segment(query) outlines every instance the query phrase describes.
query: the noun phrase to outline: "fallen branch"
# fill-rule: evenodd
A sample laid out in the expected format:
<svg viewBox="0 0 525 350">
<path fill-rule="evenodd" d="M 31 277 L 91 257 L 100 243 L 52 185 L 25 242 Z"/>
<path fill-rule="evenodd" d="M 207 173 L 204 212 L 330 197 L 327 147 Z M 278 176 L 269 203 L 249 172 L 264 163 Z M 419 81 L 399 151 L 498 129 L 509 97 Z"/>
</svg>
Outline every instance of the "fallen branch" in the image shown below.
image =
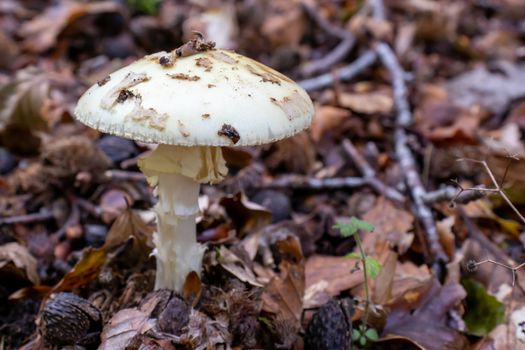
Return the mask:
<svg viewBox="0 0 525 350">
<path fill-rule="evenodd" d="M 484 187 L 480 186 L 475 186 L 477 187 L 467 189 L 463 189 L 458 183 L 459 191 L 457 187 L 449 186 L 445 186 L 437 190 L 425 193 L 422 197 L 425 204 L 428 205 L 441 202 L 450 202 L 450 205 L 453 206 L 457 204 L 466 204 L 472 201 L 482 198 L 486 196 L 486 192 L 483 191 Z"/>
<path fill-rule="evenodd" d="M 376 173 L 363 157 L 359 153 L 350 140 L 346 139 L 343 142 L 343 148 L 347 154 L 351 159 L 363 176 L 376 191 L 383 194 L 387 198 L 396 202 L 401 203 L 405 202 L 405 196 L 398 191 L 384 184 L 381 180 L 377 178 Z"/>
<path fill-rule="evenodd" d="M 140 172 L 136 172 L 120 170 L 109 170 L 104 173 L 104 175 L 107 180 L 128 181 L 146 181 L 146 178 L 144 174 Z"/>
<path fill-rule="evenodd" d="M 489 176 L 495 188 L 464 188 L 466 189 L 461 188 L 461 191 L 473 191 L 473 190 L 486 192 L 493 193 L 498 193 L 511 208 L 525 225 L 525 218 L 519 211 L 511 201 L 503 190 L 501 186 L 496 179 L 492 171 L 488 165 L 486 161 L 482 161 L 474 159 L 466 158 L 462 158 L 457 161 L 468 161 L 480 164 L 482 165 Z"/>
<path fill-rule="evenodd" d="M 332 189 L 356 188 L 370 185 L 370 182 L 366 179 L 359 177 L 329 178 L 323 178 L 321 179 L 295 175 L 286 175 L 278 178 L 263 186 L 269 188 L 280 188 L 303 189 L 319 190 Z"/>
<path fill-rule="evenodd" d="M 379 58 L 383 64 L 388 70 L 391 76 L 396 110 L 396 126 L 394 134 L 395 150 L 402 172 L 405 176 L 405 181 L 413 199 L 413 204 L 414 214 L 422 225 L 428 241 L 429 247 L 435 263 L 434 270 L 439 271 L 440 264 L 449 261 L 439 241 L 439 237 L 433 215 L 431 210 L 425 203 L 423 198 L 426 193 L 419 175 L 414 157 L 408 145 L 408 139 L 405 127 L 412 123 L 412 116 L 407 97 L 407 90 L 404 78 L 405 75 L 394 53 L 388 44 L 381 42 L 376 47 Z M 380 0 L 375 0 L 374 3 L 380 3 Z"/>
<path fill-rule="evenodd" d="M 56 218 L 52 211 L 46 209 L 42 209 L 39 213 L 35 213 L 15 216 L 4 218 L 0 218 L 0 225 L 24 224 L 50 220 Z"/>
<path fill-rule="evenodd" d="M 373 64 L 376 61 L 377 55 L 374 50 L 367 50 L 352 63 L 341 68 L 337 69 L 330 73 L 326 73 L 313 78 L 300 81 L 299 85 L 309 92 L 321 89 L 332 85 L 336 81 L 342 80 L 340 81 L 350 80 Z"/>
<path fill-rule="evenodd" d="M 335 26 L 319 14 L 319 12 L 311 6 L 303 2 L 303 8 L 309 17 L 313 19 L 319 26 L 321 28 L 328 33 L 341 39 L 341 42 L 331 51 L 319 59 L 304 64 L 301 69 L 301 73 L 306 76 L 310 76 L 314 74 L 329 70 L 334 65 L 342 61 L 352 49 L 354 47 L 356 40 L 352 33 L 336 26 Z"/>
</svg>

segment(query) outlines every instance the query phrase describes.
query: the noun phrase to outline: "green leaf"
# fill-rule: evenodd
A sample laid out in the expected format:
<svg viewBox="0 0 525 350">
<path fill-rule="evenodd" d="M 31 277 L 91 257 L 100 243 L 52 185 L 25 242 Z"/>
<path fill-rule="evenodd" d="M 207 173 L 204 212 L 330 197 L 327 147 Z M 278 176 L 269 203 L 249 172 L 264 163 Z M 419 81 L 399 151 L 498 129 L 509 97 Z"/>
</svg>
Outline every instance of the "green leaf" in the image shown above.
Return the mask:
<svg viewBox="0 0 525 350">
<path fill-rule="evenodd" d="M 358 341 L 359 338 L 361 338 L 361 334 L 358 329 L 353 329 L 352 332 L 352 340 L 354 341 Z"/>
<path fill-rule="evenodd" d="M 500 302 L 493 296 L 487 293 L 483 285 L 478 282 L 471 279 L 463 279 L 462 284 L 467 293 L 466 302 L 466 312 L 464 318 L 465 323 L 467 327 L 467 332 L 472 335 L 479 336 L 485 336 L 494 328 L 499 324 L 503 323 L 505 319 L 505 308 L 504 304 Z"/>
<path fill-rule="evenodd" d="M 369 328 L 365 333 L 365 335 L 369 340 L 373 341 L 377 341 L 379 338 L 377 331 L 373 328 Z"/>
<path fill-rule="evenodd" d="M 372 232 L 374 229 L 373 225 L 365 221 L 355 218 L 357 217 L 352 217 L 349 223 L 338 223 L 333 227 L 340 230 L 343 237 L 349 237 L 361 230 L 368 232 Z"/>
<path fill-rule="evenodd" d="M 365 346 L 367 342 L 367 338 L 365 337 L 360 337 L 359 340 L 359 342 L 361 346 Z"/>
<path fill-rule="evenodd" d="M 361 255 L 359 253 L 355 252 L 352 252 L 347 254 L 346 253 L 345 258 L 350 259 L 361 259 Z"/>
<path fill-rule="evenodd" d="M 365 258 L 366 266 L 366 274 L 372 278 L 376 278 L 381 270 L 382 267 L 380 263 L 374 258 L 368 256 Z"/>
</svg>

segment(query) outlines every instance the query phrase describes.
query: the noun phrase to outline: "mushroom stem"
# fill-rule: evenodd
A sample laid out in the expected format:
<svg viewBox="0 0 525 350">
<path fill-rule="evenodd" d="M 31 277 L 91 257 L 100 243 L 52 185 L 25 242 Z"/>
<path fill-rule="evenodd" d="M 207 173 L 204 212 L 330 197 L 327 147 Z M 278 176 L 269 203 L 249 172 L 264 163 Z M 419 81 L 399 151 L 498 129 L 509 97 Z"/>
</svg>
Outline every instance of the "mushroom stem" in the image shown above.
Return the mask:
<svg viewBox="0 0 525 350">
<path fill-rule="evenodd" d="M 156 188 L 159 200 L 154 209 L 157 215 L 157 224 L 158 228 L 153 238 L 157 263 L 157 271 L 155 289 L 167 288 L 180 292 L 187 276 L 190 272 L 195 271 L 200 275 L 203 254 L 206 248 L 196 241 L 196 217 L 199 213 L 198 199 L 200 183 L 205 182 L 215 183 L 221 181 L 227 170 L 220 148 L 211 146 L 191 147 L 168 145 L 159 145 L 151 154 L 139 160 L 139 167 L 146 175 L 149 183 Z"/>
<path fill-rule="evenodd" d="M 158 189 L 159 201 L 155 207 L 158 229 L 153 238 L 157 263 L 157 269 L 155 289 L 167 288 L 181 292 L 186 276 L 193 270 L 200 274 L 202 259 L 205 247 L 198 243 L 196 239 L 196 217 L 198 213 L 198 197 L 200 184 L 189 177 L 177 174 L 160 173 L 158 179 Z"/>
</svg>

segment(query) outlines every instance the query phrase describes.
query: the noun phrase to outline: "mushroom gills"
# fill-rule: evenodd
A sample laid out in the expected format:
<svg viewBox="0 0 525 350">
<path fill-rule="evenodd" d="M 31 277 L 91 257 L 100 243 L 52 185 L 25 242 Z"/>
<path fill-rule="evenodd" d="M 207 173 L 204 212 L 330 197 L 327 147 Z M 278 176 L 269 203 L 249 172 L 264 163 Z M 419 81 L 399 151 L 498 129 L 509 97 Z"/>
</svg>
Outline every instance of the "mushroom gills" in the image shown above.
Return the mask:
<svg viewBox="0 0 525 350">
<path fill-rule="evenodd" d="M 155 289 L 166 288 L 181 292 L 182 288 L 187 275 L 194 270 L 199 274 L 205 247 L 197 242 L 196 235 L 196 218 L 199 213 L 198 200 L 200 182 L 219 182 L 227 172 L 221 148 L 208 146 L 190 147 L 167 145 L 159 145 L 152 153 L 139 160 L 139 167 L 147 177 L 150 184 L 155 187 L 159 199 L 154 209 L 157 216 L 157 230 L 154 234 L 153 240 L 155 247 L 154 253 L 157 261 L 157 271 Z"/>
</svg>

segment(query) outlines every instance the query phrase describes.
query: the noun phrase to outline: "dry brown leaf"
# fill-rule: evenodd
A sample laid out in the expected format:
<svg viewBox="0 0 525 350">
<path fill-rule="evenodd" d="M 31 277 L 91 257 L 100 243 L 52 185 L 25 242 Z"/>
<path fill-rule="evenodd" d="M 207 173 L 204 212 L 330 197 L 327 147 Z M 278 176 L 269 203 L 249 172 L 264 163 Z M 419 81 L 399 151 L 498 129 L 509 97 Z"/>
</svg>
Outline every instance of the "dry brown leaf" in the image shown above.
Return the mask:
<svg viewBox="0 0 525 350">
<path fill-rule="evenodd" d="M 363 220 L 373 224 L 375 228 L 373 233 L 365 236 L 364 241 L 364 246 L 371 248 L 366 251 L 370 253 L 376 241 L 386 241 L 392 246 L 396 246 L 400 255 L 404 254 L 410 247 L 414 238 L 414 234 L 409 232 L 412 228 L 414 219 L 413 215 L 402 209 L 395 206 L 389 201 L 383 197 L 380 197 L 373 208 L 363 216 Z"/>
<path fill-rule="evenodd" d="M 444 249 L 446 254 L 451 258 L 454 256 L 455 248 L 455 236 L 452 231 L 455 221 L 455 216 L 450 216 L 436 222 L 436 227 L 439 235 L 439 239 L 441 244 Z"/>
<path fill-rule="evenodd" d="M 331 106 L 322 106 L 316 105 L 315 115 L 311 126 L 310 131 L 312 138 L 315 142 L 319 142 L 323 137 L 326 134 L 333 132 L 337 133 L 341 131 L 341 126 L 345 120 L 352 114 L 347 110 Z"/>
<path fill-rule="evenodd" d="M 262 285 L 257 279 L 251 268 L 240 258 L 227 248 L 225 246 L 221 246 L 218 254 L 217 261 L 224 269 L 232 274 L 240 280 L 247 283 L 257 287 L 262 287 Z"/>
<path fill-rule="evenodd" d="M 28 68 L 17 71 L 13 80 L 0 88 L 0 131 L 9 125 L 24 129 L 35 130 L 42 130 L 48 127 L 49 101 L 50 82 L 46 74 L 37 68 L 33 67 Z"/>
<path fill-rule="evenodd" d="M 409 261 L 404 263 L 398 262 L 396 267 L 394 280 L 393 280 L 391 292 L 391 298 L 387 304 L 402 305 L 409 307 L 415 302 L 421 299 L 422 296 L 429 287 L 432 281 L 432 276 L 427 266 L 424 265 L 419 267 Z"/>
<path fill-rule="evenodd" d="M 182 290 L 182 294 L 183 298 L 187 303 L 193 307 L 198 303 L 202 292 L 202 284 L 201 280 L 199 276 L 195 271 L 191 271 L 186 278 Z"/>
<path fill-rule="evenodd" d="M 391 113 L 393 106 L 393 97 L 383 92 L 357 93 L 349 93 L 343 92 L 338 95 L 338 100 L 341 107 L 347 108 L 357 113 L 370 114 L 387 114 Z"/>
<path fill-rule="evenodd" d="M 22 46 L 25 50 L 34 53 L 39 53 L 47 50 L 55 46 L 59 35 L 70 25 L 80 18 L 89 15 L 111 12 L 120 12 L 120 7 L 117 3 L 110 1 L 93 2 L 83 3 L 69 0 L 58 2 L 55 6 L 48 7 L 43 13 L 24 23 L 20 30 L 20 34 L 24 39 Z"/>
<path fill-rule="evenodd" d="M 270 149 L 270 154 L 265 158 L 265 163 L 268 168 L 272 170 L 283 168 L 291 172 L 303 174 L 309 173 L 312 169 L 315 163 L 316 151 L 313 142 L 311 141 L 307 132 L 301 132 L 293 136 L 285 139 L 284 139 L 273 144 Z"/>
<path fill-rule="evenodd" d="M 119 189 L 112 189 L 103 193 L 100 199 L 99 207 L 102 211 L 101 215 L 102 221 L 106 224 L 110 224 L 117 218 L 129 207 L 133 205 L 133 200 L 130 195 L 126 192 Z"/>
<path fill-rule="evenodd" d="M 266 16 L 261 28 L 262 35 L 268 39 L 273 47 L 297 47 L 301 39 L 305 32 L 307 22 L 299 2 L 286 0 L 271 1 L 271 13 Z"/>
<path fill-rule="evenodd" d="M 255 230 L 271 223 L 271 212 L 259 205 L 248 200 L 243 193 L 239 192 L 239 193 L 221 198 L 220 203 L 226 211 L 229 217 L 233 220 L 239 236 L 241 237 L 250 231 Z"/>
<path fill-rule="evenodd" d="M 341 257 L 314 255 L 308 258 L 306 262 L 305 271 L 306 288 L 305 297 L 305 307 L 311 308 L 321 306 L 332 297 L 336 296 L 343 291 L 353 288 L 363 283 L 364 277 L 361 271 L 352 272 L 356 265 L 356 260 Z"/>
<path fill-rule="evenodd" d="M 149 313 L 136 309 L 123 309 L 114 314 L 113 316 L 106 325 L 101 335 L 101 343 L 99 348 L 101 350 L 125 349 L 134 342 L 134 338 L 147 332 L 155 326 L 156 320 L 151 318 L 150 317 Z"/>
<path fill-rule="evenodd" d="M 128 238 L 132 237 L 134 240 L 134 250 L 138 255 L 139 260 L 146 260 L 152 248 L 152 244 L 151 240 L 154 228 L 143 221 L 139 214 L 128 207 L 114 222 L 106 237 L 106 241 L 102 249 L 110 250 L 124 243 Z"/>
<path fill-rule="evenodd" d="M 107 260 L 106 251 L 102 249 L 87 248 L 84 252 L 82 257 L 69 272 L 65 274 L 58 284 L 52 289 L 52 292 L 69 291 L 83 286 L 96 279 L 102 267 Z"/>
<path fill-rule="evenodd" d="M 424 296 L 419 302 L 411 304 L 409 309 L 399 308 L 393 307 L 393 311 L 389 316 L 383 334 L 386 337 L 393 335 L 406 337 L 419 346 L 427 350 L 455 349 L 460 350 L 465 349 L 468 343 L 467 339 L 460 333 L 456 330 L 449 327 L 447 323 L 447 313 L 460 304 L 467 294 L 460 284 L 449 284 L 441 286 L 437 280 L 434 280 L 431 287 L 427 291 Z"/>
<path fill-rule="evenodd" d="M 30 253 L 27 248 L 16 242 L 12 242 L 0 246 L 0 274 L 3 280 L 7 282 L 9 276 L 24 280 L 25 278 L 34 284 L 38 284 L 40 280 L 37 270 L 37 261 Z"/>
<path fill-rule="evenodd" d="M 264 291 L 262 297 L 263 304 L 262 309 L 274 315 L 274 322 L 286 324 L 290 331 L 289 333 L 283 335 L 283 329 L 277 329 L 276 333 L 282 342 L 286 343 L 285 347 L 290 347 L 295 339 L 295 333 L 300 329 L 303 306 L 303 301 L 305 290 L 305 264 L 300 243 L 297 237 L 293 236 L 289 236 L 286 238 L 276 242 L 277 249 L 281 253 L 283 260 L 279 266 L 280 274 L 271 279 Z"/>
</svg>

